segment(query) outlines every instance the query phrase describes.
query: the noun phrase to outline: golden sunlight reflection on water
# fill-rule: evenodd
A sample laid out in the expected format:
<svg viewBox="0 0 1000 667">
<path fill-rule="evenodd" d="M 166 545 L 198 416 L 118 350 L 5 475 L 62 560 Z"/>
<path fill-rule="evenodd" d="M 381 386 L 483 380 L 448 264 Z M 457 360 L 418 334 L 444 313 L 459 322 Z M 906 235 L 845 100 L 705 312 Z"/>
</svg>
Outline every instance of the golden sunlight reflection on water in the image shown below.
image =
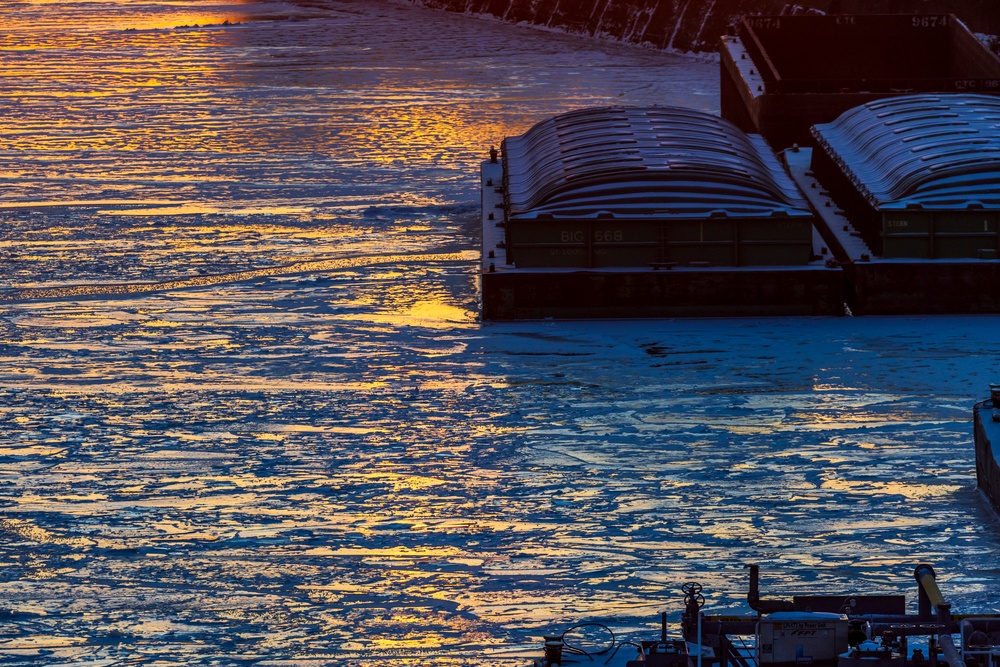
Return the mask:
<svg viewBox="0 0 1000 667">
<path fill-rule="evenodd" d="M 666 608 L 675 624 L 680 582 L 698 579 L 721 609 L 742 605 L 745 561 L 761 561 L 777 595 L 840 590 L 845 578 L 884 591 L 909 590 L 913 559 L 934 561 L 961 609 L 994 603 L 1000 545 L 971 481 L 968 408 L 994 368 L 995 319 L 792 320 L 520 323 L 484 326 L 476 321 L 478 260 L 476 166 L 489 146 L 554 113 L 592 104 L 681 104 L 716 110 L 716 64 L 468 19 L 394 2 L 0 2 L 0 377 L 0 594 L 7 609 L 0 649 L 11 655 L 70 662 L 250 662 L 462 665 L 525 662 L 543 630 L 596 618 L 637 633 Z"/>
</svg>

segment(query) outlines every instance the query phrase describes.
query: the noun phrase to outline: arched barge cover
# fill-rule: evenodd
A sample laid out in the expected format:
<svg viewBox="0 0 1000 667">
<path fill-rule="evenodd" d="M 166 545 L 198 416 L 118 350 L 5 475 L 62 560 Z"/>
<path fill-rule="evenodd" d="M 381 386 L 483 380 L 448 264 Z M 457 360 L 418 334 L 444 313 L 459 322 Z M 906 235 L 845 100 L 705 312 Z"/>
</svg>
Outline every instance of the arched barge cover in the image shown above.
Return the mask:
<svg viewBox="0 0 1000 667">
<path fill-rule="evenodd" d="M 933 210 L 1000 209 L 1000 97 L 968 94 L 905 95 L 872 102 L 847 111 L 832 123 L 816 125 L 812 131 L 818 145 L 850 181 L 859 194 L 875 209 L 888 210 L 921 208 Z"/>
<path fill-rule="evenodd" d="M 569 112 L 541 122 L 521 136 L 506 138 L 503 144 L 505 198 L 510 218 L 558 218 L 695 219 L 715 217 L 812 217 L 806 202 L 761 136 L 745 134 L 730 122 L 701 111 L 672 107 L 633 108 L 609 107 Z"/>
</svg>

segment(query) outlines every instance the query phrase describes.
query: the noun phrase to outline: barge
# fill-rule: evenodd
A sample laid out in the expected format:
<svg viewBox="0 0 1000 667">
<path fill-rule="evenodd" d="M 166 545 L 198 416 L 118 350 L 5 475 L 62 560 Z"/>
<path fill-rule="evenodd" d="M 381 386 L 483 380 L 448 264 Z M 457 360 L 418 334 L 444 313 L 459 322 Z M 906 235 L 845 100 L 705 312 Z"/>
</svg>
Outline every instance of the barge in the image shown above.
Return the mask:
<svg viewBox="0 0 1000 667">
<path fill-rule="evenodd" d="M 723 36 L 720 45 L 721 113 L 744 131 L 762 134 L 775 149 L 813 144 L 812 125 L 831 122 L 848 110 L 874 101 L 903 95 L 961 93 L 1000 94 L 1000 59 L 989 50 L 953 14 L 822 15 L 772 16 L 747 16 L 738 23 L 732 35 Z"/>
<path fill-rule="evenodd" d="M 844 112 L 834 122 L 815 124 L 811 130 L 814 147 L 784 152 L 786 165 L 822 220 L 821 229 L 834 257 L 843 269 L 847 303 L 853 314 L 976 313 L 1000 313 L 1000 183 L 1000 97 L 976 94 L 929 94 L 896 96 L 867 103 Z"/>
<path fill-rule="evenodd" d="M 541 121 L 521 136 L 508 137 L 481 169 L 483 239 L 481 285 L 483 320 L 631 317 L 972 313 L 1000 313 L 1000 122 L 1000 60 L 981 45 L 953 15 L 755 17 L 743 21 L 738 35 L 722 38 L 722 118 L 694 110 L 669 107 L 584 109 Z M 797 56 L 810 63 L 819 54 L 816 76 L 809 84 Z M 916 67 L 931 57 L 937 69 Z"/>
<path fill-rule="evenodd" d="M 483 243 L 482 312 L 485 320 L 555 317 L 653 317 L 694 315 L 838 315 L 844 312 L 841 273 L 828 265 L 815 214 L 761 136 L 745 134 L 728 121 L 701 111 L 672 107 L 608 107 L 568 113 L 541 122 L 521 136 L 505 138 L 500 156 L 482 164 Z"/>
</svg>

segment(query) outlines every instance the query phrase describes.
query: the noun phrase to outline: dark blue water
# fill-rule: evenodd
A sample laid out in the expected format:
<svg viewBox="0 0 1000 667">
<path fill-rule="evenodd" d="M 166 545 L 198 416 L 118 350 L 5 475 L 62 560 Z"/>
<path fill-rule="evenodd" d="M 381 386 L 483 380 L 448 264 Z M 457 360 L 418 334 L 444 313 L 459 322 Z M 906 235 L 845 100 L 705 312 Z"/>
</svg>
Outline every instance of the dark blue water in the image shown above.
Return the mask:
<svg viewBox="0 0 1000 667">
<path fill-rule="evenodd" d="M 490 146 L 550 115 L 586 105 L 661 103 L 718 109 L 716 64 L 375 1 L 363 3 L 4 3 L 0 55 L 0 500 L 0 656 L 14 664 L 520 664 L 542 630 L 589 618 L 635 630 L 668 608 L 675 623 L 683 581 L 701 580 L 713 606 L 736 609 L 745 593 L 744 562 L 761 562 L 764 591 L 778 595 L 864 589 L 913 594 L 912 565 L 931 561 L 957 611 L 996 610 L 998 523 L 974 488 L 970 408 L 996 378 L 995 317 L 791 319 L 479 324 L 477 165 Z"/>
</svg>

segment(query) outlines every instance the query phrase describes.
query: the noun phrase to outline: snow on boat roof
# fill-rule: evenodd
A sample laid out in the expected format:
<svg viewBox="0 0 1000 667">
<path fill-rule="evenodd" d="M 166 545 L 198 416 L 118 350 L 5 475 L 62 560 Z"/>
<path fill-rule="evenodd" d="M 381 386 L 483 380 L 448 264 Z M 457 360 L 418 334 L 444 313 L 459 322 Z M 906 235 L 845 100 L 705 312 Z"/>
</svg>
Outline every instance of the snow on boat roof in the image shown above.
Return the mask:
<svg viewBox="0 0 1000 667">
<path fill-rule="evenodd" d="M 556 217 L 688 218 L 786 216 L 811 216 L 809 206 L 762 137 L 745 134 L 730 122 L 702 111 L 675 107 L 605 107 L 570 112 L 542 121 L 520 136 L 506 138 L 503 143 L 504 177 L 510 216 L 519 218 Z"/>
<path fill-rule="evenodd" d="M 884 209 L 894 209 L 922 207 L 932 209 L 1000 208 L 1000 97 L 970 94 L 930 94 L 895 97 L 868 103 L 847 111 L 831 123 L 813 126 L 812 133 L 818 144 L 838 165 L 873 206 Z"/>
</svg>

